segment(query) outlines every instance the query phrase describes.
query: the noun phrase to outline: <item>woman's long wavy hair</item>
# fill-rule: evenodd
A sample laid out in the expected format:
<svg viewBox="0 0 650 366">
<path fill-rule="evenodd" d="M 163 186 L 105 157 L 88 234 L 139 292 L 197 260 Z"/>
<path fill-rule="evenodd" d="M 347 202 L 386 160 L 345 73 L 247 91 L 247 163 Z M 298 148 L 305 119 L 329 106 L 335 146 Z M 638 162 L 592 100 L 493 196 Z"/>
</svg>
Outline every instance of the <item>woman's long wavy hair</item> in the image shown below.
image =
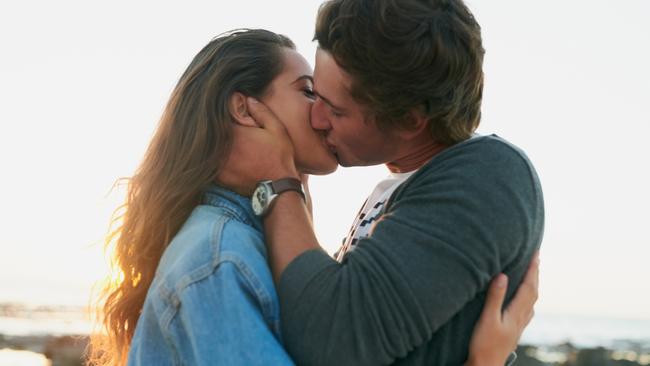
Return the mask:
<svg viewBox="0 0 650 366">
<path fill-rule="evenodd" d="M 92 337 L 88 360 L 91 365 L 125 365 L 138 319 L 161 257 L 165 249 L 198 204 L 203 190 L 215 181 L 220 168 L 231 150 L 232 130 L 233 121 L 229 109 L 229 98 L 236 92 L 259 98 L 264 95 L 273 79 L 283 70 L 283 48 L 295 49 L 294 45 L 287 37 L 263 30 L 236 30 L 216 37 L 197 54 L 181 77 L 172 93 L 155 134 L 141 163 L 133 177 L 129 177 L 125 202 L 114 213 L 105 244 L 113 253 L 114 275 L 105 284 L 98 301 L 98 312 L 102 329 Z"/>
</svg>

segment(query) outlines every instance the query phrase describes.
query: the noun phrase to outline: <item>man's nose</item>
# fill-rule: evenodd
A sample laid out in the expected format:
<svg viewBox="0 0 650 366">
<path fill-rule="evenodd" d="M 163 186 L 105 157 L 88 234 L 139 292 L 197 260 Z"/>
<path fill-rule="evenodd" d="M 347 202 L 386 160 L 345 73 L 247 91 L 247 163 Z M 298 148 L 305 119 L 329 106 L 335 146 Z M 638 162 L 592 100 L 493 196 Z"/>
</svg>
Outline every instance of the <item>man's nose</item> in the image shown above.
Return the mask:
<svg viewBox="0 0 650 366">
<path fill-rule="evenodd" d="M 317 97 L 312 106 L 311 111 L 311 124 L 313 129 L 318 130 L 329 130 L 331 127 L 329 120 L 327 117 L 325 109 L 325 105 L 322 99 Z"/>
</svg>

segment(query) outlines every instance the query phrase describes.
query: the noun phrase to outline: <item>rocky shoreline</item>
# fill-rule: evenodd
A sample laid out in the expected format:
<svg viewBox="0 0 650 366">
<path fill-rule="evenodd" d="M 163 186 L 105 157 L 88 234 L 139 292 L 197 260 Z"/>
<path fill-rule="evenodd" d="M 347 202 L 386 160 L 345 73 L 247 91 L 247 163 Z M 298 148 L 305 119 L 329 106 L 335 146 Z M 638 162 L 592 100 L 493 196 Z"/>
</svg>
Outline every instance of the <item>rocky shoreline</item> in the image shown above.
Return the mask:
<svg viewBox="0 0 650 366">
<path fill-rule="evenodd" d="M 520 345 L 517 350 L 518 357 L 515 366 L 643 366 L 650 365 L 650 347 L 646 344 L 622 341 L 617 349 L 610 349 L 602 347 L 590 348 L 579 348 L 567 343 L 549 346 Z M 50 335 L 10 336 L 0 334 L 0 349 L 23 350 L 42 354 L 50 360 L 52 366 L 84 366 L 84 357 L 86 348 L 88 344 L 88 335 L 76 335 L 54 336 Z"/>
<path fill-rule="evenodd" d="M 580 348 L 575 346 L 568 342 L 556 345 L 548 346 L 520 345 L 517 349 L 517 360 L 514 366 L 643 366 L 650 365 L 650 348 L 646 343 L 642 344 L 637 342 L 625 341 L 621 341 L 618 348 L 595 347 L 591 348 Z"/>
</svg>

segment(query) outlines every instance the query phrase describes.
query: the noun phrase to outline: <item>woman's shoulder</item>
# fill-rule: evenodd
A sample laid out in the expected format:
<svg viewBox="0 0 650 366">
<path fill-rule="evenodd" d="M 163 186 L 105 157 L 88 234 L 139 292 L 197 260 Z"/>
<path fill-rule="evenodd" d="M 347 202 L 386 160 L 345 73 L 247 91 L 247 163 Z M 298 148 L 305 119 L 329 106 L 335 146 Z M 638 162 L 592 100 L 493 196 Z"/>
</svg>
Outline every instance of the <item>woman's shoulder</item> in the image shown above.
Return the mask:
<svg viewBox="0 0 650 366">
<path fill-rule="evenodd" d="M 207 279 L 211 276 L 233 276 L 233 269 L 249 283 L 254 285 L 260 294 L 264 295 L 273 290 L 272 277 L 266 261 L 266 250 L 261 232 L 254 227 L 241 221 L 222 208 L 211 206 L 197 206 L 189 218 L 164 252 L 157 269 L 154 290 L 164 296 L 178 299 L 185 288 Z M 220 270 L 220 267 L 230 267 L 228 271 Z"/>
<path fill-rule="evenodd" d="M 210 275 L 224 262 L 235 262 L 238 267 L 254 267 L 241 269 L 250 271 L 258 266 L 260 261 L 265 262 L 265 251 L 262 233 L 252 226 L 240 221 L 225 209 L 212 206 L 202 205 L 196 207 L 181 229 L 166 249 L 159 263 L 156 276 L 176 288 L 186 286 Z"/>
<path fill-rule="evenodd" d="M 210 316 L 205 313 L 207 304 L 211 301 L 210 311 L 221 310 L 233 305 L 228 302 L 242 303 L 246 301 L 252 301 L 274 331 L 279 331 L 279 306 L 271 275 L 266 260 L 262 232 L 230 215 L 228 211 L 212 206 L 198 206 L 194 211 L 166 250 L 161 261 L 147 299 L 151 304 L 163 329 L 173 332 L 172 322 L 183 308 L 198 319 Z"/>
</svg>

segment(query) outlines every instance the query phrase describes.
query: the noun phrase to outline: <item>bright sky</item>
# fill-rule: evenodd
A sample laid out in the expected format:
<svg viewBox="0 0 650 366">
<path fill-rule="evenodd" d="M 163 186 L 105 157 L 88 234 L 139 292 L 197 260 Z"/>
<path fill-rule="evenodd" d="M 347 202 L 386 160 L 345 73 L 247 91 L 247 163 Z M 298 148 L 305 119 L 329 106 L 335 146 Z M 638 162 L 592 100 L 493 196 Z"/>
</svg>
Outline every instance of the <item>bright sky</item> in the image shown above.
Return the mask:
<svg viewBox="0 0 650 366">
<path fill-rule="evenodd" d="M 3 169 L 0 194 L 0 301 L 27 301 L 41 303 L 86 303 L 92 283 L 107 273 L 101 243 L 112 210 L 118 205 L 122 192 L 107 194 L 116 178 L 131 175 L 142 156 L 174 84 L 195 53 L 216 34 L 237 27 L 261 27 L 289 35 L 312 64 L 315 45 L 310 42 L 319 0 L 283 1 L 238 1 L 148 2 L 26 1 L 0 4 L 0 165 Z M 643 0 L 469 1 L 469 5 L 484 29 L 486 85 L 481 133 L 497 133 L 526 150 L 537 168 L 544 187 L 547 210 L 547 229 L 543 245 L 541 297 L 537 312 L 626 317 L 650 318 L 650 240 L 647 235 L 650 177 L 648 148 L 650 89 L 650 2 Z M 338 246 L 361 202 L 386 171 L 384 167 L 341 169 L 331 176 L 312 179 L 317 233 L 330 252 Z"/>
</svg>

